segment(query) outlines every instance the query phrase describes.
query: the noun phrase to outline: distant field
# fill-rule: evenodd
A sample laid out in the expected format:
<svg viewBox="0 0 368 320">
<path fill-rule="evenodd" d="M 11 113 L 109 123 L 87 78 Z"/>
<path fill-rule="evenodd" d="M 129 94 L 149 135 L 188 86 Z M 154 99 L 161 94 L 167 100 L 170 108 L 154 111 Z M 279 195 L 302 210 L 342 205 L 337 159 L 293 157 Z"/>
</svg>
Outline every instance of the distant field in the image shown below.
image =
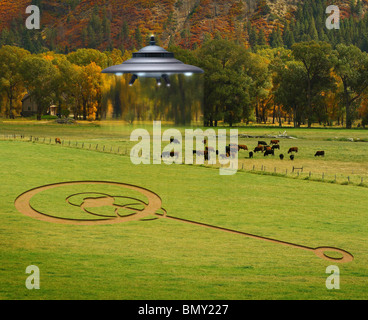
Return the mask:
<svg viewBox="0 0 368 320">
<path fill-rule="evenodd" d="M 257 172 L 263 170 L 283 174 L 292 172 L 293 167 L 304 169 L 300 176 L 304 178 L 311 176 L 315 179 L 322 179 L 322 174 L 327 181 L 336 181 L 340 183 L 345 183 L 349 177 L 353 183 L 360 184 L 362 177 L 364 183 L 368 181 L 368 130 L 360 129 L 348 130 L 340 128 L 302 128 L 298 129 L 290 128 L 266 127 L 256 126 L 254 127 L 238 127 L 239 134 L 254 136 L 278 135 L 285 132 L 296 139 L 281 139 L 281 151 L 276 150 L 276 155 L 265 158 L 261 153 L 255 154 L 255 159 L 249 159 L 249 151 L 241 151 L 239 155 L 239 166 L 248 171 L 254 168 Z M 111 147 L 118 148 L 123 152 L 130 150 L 134 143 L 130 142 L 130 134 L 135 129 L 142 128 L 152 132 L 152 124 L 140 123 L 133 125 L 128 125 L 124 122 L 116 121 L 110 121 L 91 123 L 80 123 L 76 125 L 58 125 L 51 121 L 38 122 L 34 121 L 2 121 L 0 125 L 0 139 L 3 134 L 21 134 L 53 140 L 57 137 L 72 145 L 85 143 L 85 148 L 92 144 L 101 147 L 105 146 L 108 151 Z M 247 145 L 250 151 L 256 147 L 259 140 L 265 140 L 268 144 L 272 138 L 266 139 L 250 138 L 244 139 L 240 138 L 238 143 Z M 299 152 L 295 157 L 295 161 L 291 162 L 287 153 L 289 148 L 294 146 L 299 148 Z M 314 158 L 316 151 L 326 151 L 326 158 Z M 162 133 L 173 126 L 169 124 L 162 124 Z M 286 160 L 282 161 L 278 158 L 281 153 L 285 155 Z M 179 127 L 183 135 L 187 128 Z M 230 128 L 220 128 L 227 129 L 229 134 Z M 213 128 L 216 132 L 218 128 Z M 205 130 L 209 128 L 201 128 Z"/>
<path fill-rule="evenodd" d="M 1 264 L 0 271 L 0 299 L 334 299 L 367 299 L 367 271 L 368 255 L 366 250 L 368 219 L 368 200 L 366 188 L 325 183 L 240 172 L 232 177 L 219 176 L 219 171 L 200 166 L 133 166 L 128 157 L 124 156 L 45 144 L 1 139 L 2 134 L 21 134 L 91 143 L 96 143 L 129 148 L 133 144 L 128 140 L 132 127 L 113 124 L 98 126 L 94 124 L 70 126 L 60 126 L 48 123 L 8 123 L 0 123 L 1 182 L 0 189 L 0 254 Z M 39 186 L 61 182 L 87 180 L 113 181 L 135 185 L 152 190 L 162 198 L 162 205 L 171 216 L 285 241 L 310 247 L 329 246 L 345 249 L 354 255 L 354 262 L 339 265 L 341 273 L 341 290 L 330 291 L 325 288 L 326 267 L 334 263 L 318 258 L 311 252 L 162 218 L 154 221 L 137 221 L 105 226 L 82 226 L 64 225 L 38 221 L 21 214 L 14 208 L 14 201 L 23 192 Z M 282 141 L 283 151 L 295 143 L 301 150 L 297 160 L 316 171 L 318 167 L 366 172 L 367 143 L 339 141 L 343 138 L 368 139 L 368 130 L 300 129 L 287 129 L 288 134 L 299 139 Z M 67 217 L 71 215 L 64 198 L 67 193 L 93 192 L 93 188 L 85 190 L 63 188 L 56 192 L 48 191 L 33 197 L 31 205 L 44 212 Z M 30 291 L 25 288 L 26 266 L 37 265 L 41 272 L 41 291 Z M 290 170 L 291 160 L 265 159 L 260 155 L 254 160 L 243 159 L 247 166 L 254 164 L 282 168 L 283 163 Z M 241 128 L 240 133 L 259 135 L 278 133 L 274 128 Z M 315 149 L 325 149 L 327 154 L 326 159 L 313 159 Z M 253 146 L 257 139 L 244 139 L 243 143 Z M 98 211 L 102 216 L 112 213 Z"/>
</svg>

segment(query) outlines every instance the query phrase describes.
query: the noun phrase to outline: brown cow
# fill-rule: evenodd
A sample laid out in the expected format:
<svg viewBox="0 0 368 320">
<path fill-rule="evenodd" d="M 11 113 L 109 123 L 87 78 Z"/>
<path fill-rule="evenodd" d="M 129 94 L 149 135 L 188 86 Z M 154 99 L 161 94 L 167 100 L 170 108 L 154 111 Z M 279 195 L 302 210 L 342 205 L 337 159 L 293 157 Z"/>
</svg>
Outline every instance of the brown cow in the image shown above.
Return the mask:
<svg viewBox="0 0 368 320">
<path fill-rule="evenodd" d="M 324 157 L 325 155 L 325 151 L 317 151 L 315 155 L 315 157 L 320 156 Z"/>
<path fill-rule="evenodd" d="M 56 144 L 62 144 L 61 141 L 61 139 L 60 138 L 56 138 L 55 141 Z"/>
<path fill-rule="evenodd" d="M 298 147 L 293 147 L 289 149 L 288 154 L 289 154 L 293 152 L 299 153 L 298 152 Z"/>
<path fill-rule="evenodd" d="M 239 145 L 239 150 L 248 150 L 248 147 L 245 145 Z"/>
<path fill-rule="evenodd" d="M 280 142 L 280 140 L 271 140 L 270 144 L 273 145 L 278 145 Z"/>
</svg>

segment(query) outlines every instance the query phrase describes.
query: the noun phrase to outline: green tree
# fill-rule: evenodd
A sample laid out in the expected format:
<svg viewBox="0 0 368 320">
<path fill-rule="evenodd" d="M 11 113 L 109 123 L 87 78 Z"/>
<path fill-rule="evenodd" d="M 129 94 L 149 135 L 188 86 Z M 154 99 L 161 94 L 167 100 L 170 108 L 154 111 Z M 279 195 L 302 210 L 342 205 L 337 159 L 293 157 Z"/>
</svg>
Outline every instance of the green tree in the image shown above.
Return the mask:
<svg viewBox="0 0 368 320">
<path fill-rule="evenodd" d="M 12 118 L 14 117 L 14 101 L 20 97 L 25 91 L 23 78 L 22 73 L 20 66 L 24 59 L 26 59 L 30 54 L 29 52 L 21 48 L 16 47 L 12 46 L 3 46 L 0 50 L 0 87 L 3 92 L 5 92 L 7 99 L 7 104 L 8 108 L 6 113 L 7 117 Z"/>
<path fill-rule="evenodd" d="M 94 62 L 103 69 L 104 69 L 111 65 L 112 64 L 112 60 L 104 53 L 94 49 L 78 49 L 78 50 L 67 55 L 67 58 L 70 62 L 79 66 L 86 66 Z"/>
<path fill-rule="evenodd" d="M 316 112 L 315 108 L 319 106 L 317 102 L 323 92 L 331 88 L 333 81 L 331 74 L 332 63 L 330 57 L 332 50 L 331 45 L 327 43 L 311 41 L 312 42 L 304 42 L 296 44 L 292 47 L 293 54 L 296 60 L 301 62 L 306 73 L 306 80 L 304 84 L 307 94 L 307 103 L 308 127 L 311 127 Z"/>
<path fill-rule="evenodd" d="M 204 81 L 204 97 L 205 125 L 213 126 L 217 126 L 219 120 L 223 120 L 231 126 L 241 120 L 244 114 L 248 114 L 243 110 L 249 107 L 250 103 L 249 94 L 249 86 L 251 80 L 246 71 L 247 65 L 249 61 L 249 53 L 241 46 L 236 45 L 235 43 L 227 40 L 211 40 L 202 47 L 199 52 L 199 59 L 201 67 L 205 70 Z"/>
<path fill-rule="evenodd" d="M 20 65 L 20 68 L 23 79 L 28 92 L 32 98 L 36 103 L 38 108 L 37 113 L 37 119 L 40 120 L 42 116 L 55 101 L 56 97 L 56 89 L 58 84 L 57 80 L 59 77 L 59 70 L 54 66 L 52 62 L 47 59 L 45 59 L 41 56 L 36 56 L 32 55 L 25 58 Z"/>
<path fill-rule="evenodd" d="M 362 51 L 357 47 L 352 45 L 348 46 L 340 44 L 333 53 L 332 59 L 335 73 L 340 77 L 343 85 L 343 104 L 345 105 L 346 113 L 346 127 L 351 129 L 352 125 L 354 112 L 354 102 L 357 101 L 368 88 L 368 54 Z"/>
<path fill-rule="evenodd" d="M 274 82 L 277 83 L 277 88 L 275 92 L 275 103 L 283 106 L 283 110 L 293 115 L 294 127 L 300 127 L 305 117 L 306 95 L 305 85 L 306 77 L 306 73 L 303 65 L 299 62 L 289 61 L 285 65 L 281 64 L 277 71 L 277 75 Z"/>
</svg>

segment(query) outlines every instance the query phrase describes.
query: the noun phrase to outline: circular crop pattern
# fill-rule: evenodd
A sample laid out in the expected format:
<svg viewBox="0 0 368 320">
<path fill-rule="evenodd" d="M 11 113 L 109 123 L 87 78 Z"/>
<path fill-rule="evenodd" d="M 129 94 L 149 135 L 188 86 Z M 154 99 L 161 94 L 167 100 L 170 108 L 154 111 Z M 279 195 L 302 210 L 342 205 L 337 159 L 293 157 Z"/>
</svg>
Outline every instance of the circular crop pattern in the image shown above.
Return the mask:
<svg viewBox="0 0 368 320">
<path fill-rule="evenodd" d="M 68 182 L 42 186 L 28 191 L 19 196 L 15 202 L 16 209 L 23 214 L 32 218 L 43 221 L 62 224 L 79 225 L 103 225 L 120 223 L 129 221 L 144 220 L 153 220 L 166 215 L 166 211 L 161 208 L 162 204 L 161 198 L 152 191 L 136 186 L 114 182 L 86 181 L 80 182 Z M 67 194 L 64 200 L 69 208 L 73 209 L 77 208 L 79 218 L 67 217 L 49 212 L 45 212 L 45 209 L 39 209 L 32 201 L 37 197 L 50 190 L 56 194 L 61 193 L 62 187 L 73 187 L 73 190 L 80 189 L 81 192 Z M 103 190 L 113 187 L 113 193 L 102 192 Z M 128 196 L 132 193 L 138 194 L 140 197 Z M 87 189 L 92 191 L 83 191 Z"/>
</svg>

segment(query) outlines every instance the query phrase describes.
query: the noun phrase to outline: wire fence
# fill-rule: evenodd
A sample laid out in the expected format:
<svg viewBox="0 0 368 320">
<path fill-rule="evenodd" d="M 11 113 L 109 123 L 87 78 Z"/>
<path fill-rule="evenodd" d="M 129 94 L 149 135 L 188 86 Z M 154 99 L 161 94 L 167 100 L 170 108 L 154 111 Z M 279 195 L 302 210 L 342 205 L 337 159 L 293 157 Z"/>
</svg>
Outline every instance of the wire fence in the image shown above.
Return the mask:
<svg viewBox="0 0 368 320">
<path fill-rule="evenodd" d="M 270 165 L 270 166 L 239 163 L 238 167 L 238 171 L 264 175 L 270 175 L 289 178 L 323 182 L 344 185 L 353 185 L 363 187 L 368 187 L 368 177 L 356 175 L 347 176 L 339 173 L 333 174 L 323 172 L 319 173 L 308 171 L 303 167 L 280 168 Z M 63 140 L 56 138 L 29 136 L 13 134 L 4 134 L 0 136 L 0 140 L 10 141 L 19 141 L 37 143 L 52 145 L 59 145 L 63 147 L 73 148 L 124 156 L 131 156 L 130 151 L 127 146 L 113 146 L 100 143 L 93 143 L 69 140 Z M 212 165 L 205 164 L 201 166 L 209 168 L 219 167 Z M 224 165 L 219 165 L 220 167 L 224 167 Z"/>
<path fill-rule="evenodd" d="M 14 134 L 10 135 L 5 134 L 0 136 L 0 140 L 7 140 L 28 142 L 45 144 L 50 145 L 59 145 L 63 147 L 73 148 L 99 152 L 107 153 L 124 156 L 129 156 L 130 152 L 127 147 L 106 145 L 101 143 L 91 143 L 72 140 L 63 140 L 56 138 L 42 137 L 19 135 Z"/>
</svg>

